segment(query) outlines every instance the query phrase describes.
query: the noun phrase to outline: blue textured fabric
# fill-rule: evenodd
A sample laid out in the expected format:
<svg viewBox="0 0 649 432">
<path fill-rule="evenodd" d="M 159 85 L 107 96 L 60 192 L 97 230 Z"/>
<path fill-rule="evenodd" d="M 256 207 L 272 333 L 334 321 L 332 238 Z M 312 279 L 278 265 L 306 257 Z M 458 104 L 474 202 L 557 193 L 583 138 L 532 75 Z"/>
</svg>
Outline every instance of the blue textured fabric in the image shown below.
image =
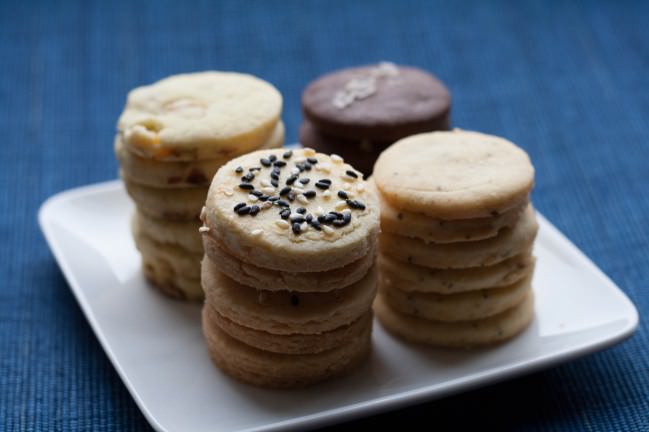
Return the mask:
<svg viewBox="0 0 649 432">
<path fill-rule="evenodd" d="M 248 71 L 274 83 L 284 95 L 288 140 L 295 140 L 300 119 L 299 95 L 305 84 L 321 73 L 337 68 L 382 60 L 416 65 L 433 71 L 449 85 L 454 97 L 453 124 L 508 137 L 528 150 L 537 168 L 536 205 L 630 295 L 643 317 L 649 309 L 649 2 L 620 2 L 318 1 L 173 2 L 155 1 L 0 3 L 0 430 L 147 430 L 147 424 L 105 356 L 74 299 L 38 229 L 36 215 L 39 204 L 54 192 L 116 177 L 112 145 L 115 122 L 130 88 L 179 72 L 212 69 Z M 346 425 L 351 426 L 379 426 L 391 422 L 460 428 L 493 426 L 498 429 L 553 431 L 649 430 L 649 327 L 644 319 L 633 338 L 614 348 L 531 376 Z"/>
</svg>

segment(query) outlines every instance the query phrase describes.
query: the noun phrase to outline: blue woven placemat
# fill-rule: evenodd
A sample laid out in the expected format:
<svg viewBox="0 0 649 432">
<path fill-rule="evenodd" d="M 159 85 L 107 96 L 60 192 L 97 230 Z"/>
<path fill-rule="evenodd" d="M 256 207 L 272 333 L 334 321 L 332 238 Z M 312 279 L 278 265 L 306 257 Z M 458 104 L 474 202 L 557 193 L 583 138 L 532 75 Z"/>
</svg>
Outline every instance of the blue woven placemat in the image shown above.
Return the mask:
<svg viewBox="0 0 649 432">
<path fill-rule="evenodd" d="M 385 60 L 415 65 L 431 70 L 447 83 L 454 96 L 453 124 L 506 136 L 529 151 L 537 168 L 536 206 L 592 258 L 634 301 L 642 315 L 649 312 L 649 84 L 649 2 L 577 2 L 387 1 L 185 2 L 155 1 L 71 2 L 0 2 L 0 311 L 0 430 L 147 430 L 147 424 L 99 346 L 37 228 L 36 212 L 43 199 L 60 190 L 117 177 L 112 145 L 115 122 L 130 88 L 174 73 L 210 69 L 246 71 L 271 81 L 283 92 L 288 140 L 295 140 L 300 118 L 299 99 L 302 88 L 319 73 L 346 66 Z M 620 346 L 541 373 L 431 403 L 360 421 L 346 427 L 417 424 L 438 428 L 484 428 L 532 430 L 649 430 L 649 329 L 643 320 L 636 335 Z"/>
</svg>

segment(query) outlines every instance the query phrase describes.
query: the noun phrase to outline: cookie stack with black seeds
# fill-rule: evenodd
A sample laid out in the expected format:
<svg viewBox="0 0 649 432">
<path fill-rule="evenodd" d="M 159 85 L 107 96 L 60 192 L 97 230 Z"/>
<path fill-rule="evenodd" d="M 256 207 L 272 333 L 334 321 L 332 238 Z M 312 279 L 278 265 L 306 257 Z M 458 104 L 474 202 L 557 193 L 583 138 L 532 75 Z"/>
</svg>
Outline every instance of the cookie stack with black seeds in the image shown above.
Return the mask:
<svg viewBox="0 0 649 432">
<path fill-rule="evenodd" d="M 375 303 L 375 311 L 382 324 L 391 332 L 410 341 L 445 347 L 468 347 L 493 344 L 513 337 L 524 329 L 533 318 L 533 295 L 531 285 L 534 267 L 533 244 L 538 228 L 529 198 L 534 179 L 534 170 L 526 153 L 506 139 L 483 134 L 456 130 L 415 135 L 397 142 L 380 156 L 374 168 L 373 182 L 378 190 L 381 204 L 381 221 L 379 294 Z"/>
<path fill-rule="evenodd" d="M 366 175 L 370 175 L 375 161 L 379 154 L 395 141 L 413 134 L 438 130 L 448 130 L 450 125 L 451 97 L 443 83 L 429 73 L 421 69 L 385 62 L 377 64 L 335 71 L 319 78 L 308 85 L 302 94 L 302 107 L 304 119 L 300 129 L 300 143 L 324 153 L 339 154 Z"/>
<path fill-rule="evenodd" d="M 200 283 L 200 262 L 203 254 L 202 243 L 198 230 L 200 226 L 199 213 L 204 204 L 210 182 L 217 169 L 233 157 L 262 148 L 282 147 L 284 139 L 284 127 L 280 119 L 282 97 L 272 85 L 251 76 L 237 73 L 205 72 L 170 77 L 150 85 L 137 88 L 129 93 L 125 108 L 119 120 L 115 148 L 125 186 L 137 209 L 132 221 L 134 239 L 142 257 L 143 272 L 148 280 L 166 294 L 180 299 L 199 300 L 204 298 Z"/>
<path fill-rule="evenodd" d="M 202 232 L 205 254 L 202 265 L 202 281 L 206 299 L 203 311 L 203 330 L 213 362 L 224 371 L 237 379 L 259 386 L 279 388 L 303 387 L 345 373 L 361 363 L 369 353 L 372 324 L 371 306 L 376 293 L 377 273 L 375 262 L 378 247 L 379 221 L 379 205 L 375 192 L 368 188 L 360 173 L 340 158 L 318 153 L 311 149 L 259 151 L 234 159 L 221 168 L 213 179 L 202 216 Z"/>
</svg>

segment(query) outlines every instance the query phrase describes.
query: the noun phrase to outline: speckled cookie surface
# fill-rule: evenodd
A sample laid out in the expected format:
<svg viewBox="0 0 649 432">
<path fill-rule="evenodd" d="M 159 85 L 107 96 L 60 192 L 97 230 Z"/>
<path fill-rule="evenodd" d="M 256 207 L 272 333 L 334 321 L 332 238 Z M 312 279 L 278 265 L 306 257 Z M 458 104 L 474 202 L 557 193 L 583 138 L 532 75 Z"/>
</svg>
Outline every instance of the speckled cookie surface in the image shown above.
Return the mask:
<svg viewBox="0 0 649 432">
<path fill-rule="evenodd" d="M 481 320 L 457 322 L 445 322 L 433 321 L 411 316 L 397 312 L 383 299 L 382 295 L 378 295 L 374 304 L 374 310 L 382 326 L 396 336 L 412 342 L 442 347 L 462 347 L 466 348 L 496 344 L 510 339 L 523 331 L 530 323 L 534 316 L 534 297 L 531 290 L 521 303 L 499 314 Z"/>
<path fill-rule="evenodd" d="M 285 272 L 259 267 L 236 258 L 215 239 L 208 234 L 202 234 L 203 242 L 206 255 L 212 263 L 218 263 L 218 270 L 240 283 L 254 288 L 272 291 L 319 292 L 326 292 L 343 288 L 356 282 L 364 276 L 374 264 L 378 250 L 378 245 L 375 241 L 368 254 L 353 262 L 344 266 L 321 272 Z"/>
<path fill-rule="evenodd" d="M 497 236 L 483 240 L 468 242 L 437 244 L 433 243 L 426 243 L 422 240 L 385 233 L 381 234 L 380 247 L 381 253 L 392 257 L 399 261 L 426 267 L 441 269 L 478 267 L 496 264 L 530 249 L 538 231 L 538 226 L 532 206 L 530 204 L 516 225 L 511 228 L 505 228 Z"/>
<path fill-rule="evenodd" d="M 315 384 L 319 382 L 346 374 L 359 365 L 366 359 L 371 349 L 371 326 L 365 328 L 363 332 L 351 342 L 330 350 L 315 354 L 281 354 L 257 349 L 243 343 L 228 335 L 216 325 L 212 325 L 203 313 L 203 332 L 206 338 L 211 359 L 220 369 L 229 375 L 241 381 L 258 386 L 272 388 L 299 388 Z"/>
<path fill-rule="evenodd" d="M 250 75 L 227 72 L 201 72 L 171 76 L 153 84 L 136 88 L 129 93 L 124 110 L 118 121 L 118 130 L 125 144 L 131 151 L 144 157 L 160 160 L 188 160 L 222 158 L 257 148 L 269 138 L 279 118 L 282 106 L 282 96 L 271 84 Z"/>
<path fill-rule="evenodd" d="M 323 333 L 305 335 L 301 334 L 279 335 L 242 326 L 218 314 L 211 305 L 205 304 L 203 313 L 212 326 L 217 326 L 230 336 L 252 347 L 265 351 L 283 354 L 314 354 L 334 349 L 353 342 L 363 335 L 372 324 L 372 312 L 370 311 L 351 323 Z"/>
<path fill-rule="evenodd" d="M 359 173 L 339 158 L 321 154 L 309 149 L 301 149 L 292 151 L 280 150 L 257 151 L 232 160 L 218 170 L 209 189 L 203 219 L 209 234 L 219 241 L 237 258 L 260 267 L 289 272 L 318 272 L 344 266 L 360 259 L 369 253 L 379 231 L 379 208 L 376 193 L 369 188 Z"/>
<path fill-rule="evenodd" d="M 209 265 L 209 260 L 204 260 L 202 267 L 202 282 L 207 302 L 221 315 L 240 325 L 254 329 L 276 334 L 311 334 L 325 332 L 350 323 L 362 316 L 370 308 L 377 289 L 377 272 L 375 267 L 370 270 L 367 275 L 357 282 L 345 288 L 324 293 L 300 293 L 284 291 L 262 291 L 242 285 L 216 270 L 215 266 Z"/>
<path fill-rule="evenodd" d="M 398 261 L 386 255 L 381 255 L 378 260 L 383 284 L 388 288 L 395 286 L 403 291 L 412 292 L 425 292 L 444 294 L 453 294 L 505 286 L 516 282 L 533 272 L 535 260 L 530 251 L 513 257 L 494 265 L 460 269 L 435 269 L 419 266 Z"/>
<path fill-rule="evenodd" d="M 163 219 L 154 218 L 140 212 L 136 212 L 137 224 L 140 232 L 159 243 L 168 244 L 178 246 L 190 252 L 200 255 L 203 251 L 202 240 L 199 231 L 201 224 L 199 219 L 184 221 L 170 221 Z"/>
<path fill-rule="evenodd" d="M 498 314 L 520 303 L 531 289 L 532 274 L 509 286 L 485 289 L 455 294 L 446 294 L 411 292 L 406 292 L 394 286 L 386 287 L 381 276 L 379 280 L 379 289 L 384 301 L 397 311 L 404 314 L 431 320 L 447 322 L 468 321 L 481 319 Z"/>
<path fill-rule="evenodd" d="M 130 180 L 122 174 L 124 184 L 129 195 L 135 203 L 139 211 L 155 218 L 181 221 L 194 220 L 198 218 L 207 194 L 208 188 L 203 187 L 176 189 L 167 189 L 141 185 Z"/>
<path fill-rule="evenodd" d="M 421 131 L 444 129 L 449 128 L 450 95 L 447 89 L 437 78 L 420 69 L 388 63 L 372 65 L 341 70 L 323 76 L 309 84 L 302 94 L 302 105 L 304 116 L 321 130 L 335 137 L 358 139 L 372 139 L 390 142 Z"/>
<path fill-rule="evenodd" d="M 383 197 L 397 208 L 441 219 L 467 219 L 493 216 L 523 204 L 527 200 L 534 181 L 534 170 L 527 155 L 524 151 L 505 139 L 480 133 L 456 130 L 448 132 L 435 132 L 416 135 L 400 140 L 381 154 L 374 167 L 373 178 Z"/>
<path fill-rule="evenodd" d="M 128 150 L 124 145 L 119 135 L 115 139 L 115 152 L 124 175 L 134 182 L 144 185 L 156 187 L 178 188 L 197 187 L 209 187 L 212 179 L 217 170 L 232 157 L 225 156 L 218 158 L 188 161 L 160 161 L 140 156 Z M 279 148 L 284 144 L 284 124 L 280 121 L 275 127 L 271 136 L 259 149 Z M 235 158 L 240 152 L 230 155 Z"/>
</svg>

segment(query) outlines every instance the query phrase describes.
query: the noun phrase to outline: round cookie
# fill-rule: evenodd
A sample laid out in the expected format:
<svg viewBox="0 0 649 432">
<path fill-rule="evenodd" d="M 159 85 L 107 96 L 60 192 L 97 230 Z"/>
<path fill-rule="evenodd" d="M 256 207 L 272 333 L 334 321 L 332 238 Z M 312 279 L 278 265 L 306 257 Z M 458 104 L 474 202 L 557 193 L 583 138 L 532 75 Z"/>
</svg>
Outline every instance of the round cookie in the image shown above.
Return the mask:
<svg viewBox="0 0 649 432">
<path fill-rule="evenodd" d="M 208 304 L 212 305 L 219 314 L 242 326 L 275 334 L 314 334 L 329 331 L 352 322 L 361 316 L 370 308 L 377 289 L 377 271 L 375 266 L 359 281 L 345 288 L 325 293 L 292 293 L 288 291 L 263 291 L 242 285 L 222 274 L 210 260 L 204 259 L 202 267 L 202 282 Z"/>
<path fill-rule="evenodd" d="M 448 295 L 447 294 L 409 292 L 403 291 L 394 286 L 387 288 L 383 282 L 383 278 L 379 277 L 379 290 L 385 302 L 389 304 L 392 308 L 400 313 L 430 320 L 447 322 L 468 321 L 481 319 L 498 314 L 520 303 L 531 289 L 532 275 L 530 274 L 523 279 L 508 286 Z"/>
<path fill-rule="evenodd" d="M 468 219 L 494 216 L 520 206 L 527 201 L 534 182 L 534 169 L 526 152 L 503 138 L 474 132 L 455 130 L 450 132 L 436 132 L 414 135 L 399 141 L 382 153 L 374 166 L 373 179 L 382 196 L 396 208 L 441 219 Z"/>
<path fill-rule="evenodd" d="M 380 198 L 381 210 L 381 225 L 382 231 L 402 236 L 419 238 L 426 242 L 441 243 L 446 243 L 481 240 L 496 236 L 502 228 L 513 226 L 527 206 L 527 202 L 520 206 L 494 216 L 481 218 L 450 220 L 437 219 L 426 215 L 397 209 L 386 200 Z"/>
<path fill-rule="evenodd" d="M 282 107 L 282 96 L 271 84 L 250 75 L 226 72 L 203 72 L 177 75 L 159 81 L 153 84 L 136 88 L 129 93 L 125 108 L 119 119 L 117 127 L 125 145 L 130 151 L 147 158 L 168 161 L 191 161 L 199 159 L 219 159 L 255 149 L 267 141 L 279 119 Z"/>
<path fill-rule="evenodd" d="M 343 288 L 356 282 L 365 276 L 374 263 L 378 252 L 377 241 L 374 242 L 369 253 L 360 259 L 341 267 L 321 272 L 286 272 L 263 268 L 247 263 L 236 258 L 221 244 L 207 233 L 203 233 L 203 242 L 206 256 L 213 262 L 218 264 L 218 270 L 241 284 L 270 291 L 325 292 Z"/>
<path fill-rule="evenodd" d="M 239 325 L 219 314 L 207 303 L 203 312 L 211 326 L 217 326 L 230 336 L 252 347 L 265 351 L 283 354 L 315 354 L 333 349 L 351 343 L 365 333 L 372 324 L 372 312 L 370 311 L 351 323 L 323 333 L 307 335 L 300 334 L 278 335 L 263 331 L 253 329 Z"/>
<path fill-rule="evenodd" d="M 400 262 L 386 255 L 379 255 L 379 265 L 382 281 L 386 288 L 397 287 L 402 291 L 447 294 L 453 294 L 505 286 L 515 283 L 533 272 L 535 260 L 530 251 L 528 251 L 491 266 L 487 266 L 459 269 L 433 269 L 406 263 Z"/>
<path fill-rule="evenodd" d="M 118 134 L 115 139 L 115 153 L 125 176 L 132 181 L 146 186 L 175 188 L 200 187 L 209 187 L 212 179 L 219 167 L 226 163 L 231 158 L 225 157 L 212 159 L 188 161 L 169 161 L 163 162 L 139 156 L 126 148 Z M 259 149 L 279 148 L 284 144 L 284 125 L 281 121 L 275 126 L 272 136 Z M 238 156 L 238 152 L 232 156 Z"/>
<path fill-rule="evenodd" d="M 199 219 L 184 221 L 170 221 L 163 219 L 153 218 L 141 212 L 136 212 L 135 216 L 139 230 L 143 234 L 159 243 L 174 245 L 193 253 L 199 255 L 203 253 L 203 248 L 201 236 L 199 230 L 201 223 Z"/>
<path fill-rule="evenodd" d="M 217 172 L 208 193 L 203 221 L 210 234 L 238 259 L 265 268 L 289 272 L 318 272 L 344 266 L 360 259 L 369 253 L 379 231 L 379 206 L 375 191 L 369 188 L 359 173 L 339 158 L 317 153 L 311 149 L 292 150 L 268 150 L 253 152 L 230 161 Z"/>
<path fill-rule="evenodd" d="M 152 217 L 160 219 L 165 219 L 175 221 L 185 221 L 198 219 L 207 195 L 208 188 L 202 187 L 175 189 L 169 189 L 146 186 L 136 183 L 127 178 L 122 174 L 124 184 L 129 195 L 135 203 L 139 211 Z"/>
<path fill-rule="evenodd" d="M 204 311 L 203 316 L 203 332 L 207 341 L 211 359 L 219 368 L 229 375 L 241 381 L 258 386 L 272 388 L 296 388 L 303 387 L 345 374 L 361 364 L 369 354 L 371 347 L 371 326 L 366 327 L 362 333 L 351 342 L 331 350 L 315 354 L 281 354 L 260 350 L 247 345 L 230 336 L 215 325 L 211 325 Z"/>
<path fill-rule="evenodd" d="M 412 134 L 432 130 L 444 130 L 449 128 L 450 94 L 444 85 L 432 75 L 424 71 L 413 67 L 397 66 L 391 63 L 380 64 L 346 69 L 325 75 L 309 84 L 302 94 L 302 107 L 305 118 L 323 132 L 331 136 L 357 140 L 366 139 L 384 142 L 391 142 Z"/>
<path fill-rule="evenodd" d="M 503 229 L 498 236 L 482 240 L 470 242 L 436 244 L 432 243 L 426 243 L 422 240 L 386 233 L 382 233 L 380 243 L 381 253 L 392 257 L 399 261 L 426 267 L 441 269 L 464 268 L 493 265 L 531 249 L 539 227 L 533 209 L 530 204 L 515 227 Z"/>
<path fill-rule="evenodd" d="M 386 303 L 381 294 L 377 296 L 374 305 L 374 310 L 383 327 L 395 335 L 407 341 L 441 347 L 462 347 L 467 348 L 497 344 L 512 338 L 522 332 L 532 321 L 534 314 L 534 297 L 531 290 L 521 303 L 499 314 L 481 320 L 457 322 L 438 322 L 398 313 Z"/>
<path fill-rule="evenodd" d="M 145 277 L 154 287 L 158 289 L 164 294 L 175 299 L 201 302 L 204 297 L 200 279 L 184 277 L 174 271 L 168 260 L 161 260 L 156 257 L 152 257 L 142 254 L 142 270 Z"/>
</svg>

